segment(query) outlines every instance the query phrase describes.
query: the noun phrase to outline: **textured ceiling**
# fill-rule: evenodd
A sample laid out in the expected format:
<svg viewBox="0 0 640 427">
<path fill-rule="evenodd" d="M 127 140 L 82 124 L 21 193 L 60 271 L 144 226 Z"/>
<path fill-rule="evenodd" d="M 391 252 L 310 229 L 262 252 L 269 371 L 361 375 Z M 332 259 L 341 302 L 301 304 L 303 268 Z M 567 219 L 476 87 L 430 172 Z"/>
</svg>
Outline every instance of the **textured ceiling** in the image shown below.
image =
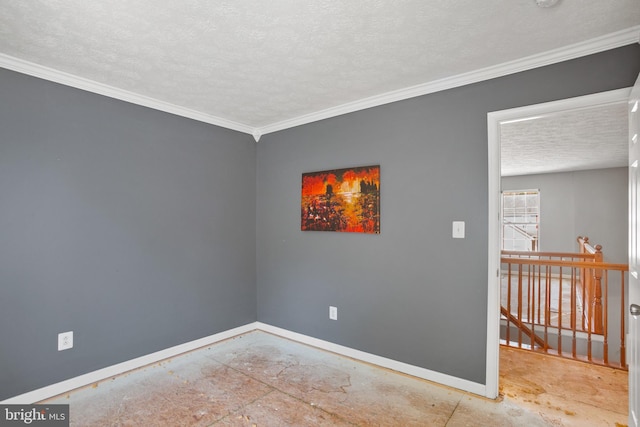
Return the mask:
<svg viewBox="0 0 640 427">
<path fill-rule="evenodd" d="M 63 83 L 116 97 L 125 94 L 124 99 L 217 124 L 253 134 L 258 139 L 261 134 L 372 105 L 368 100 L 394 94 L 415 96 L 414 88 L 473 74 L 484 75 L 482 71 L 538 57 L 554 58 L 555 53 L 624 31 L 640 35 L 640 5 L 637 0 L 560 0 L 554 8 L 539 8 L 534 0 L 348 0 L 322 0 L 305 2 L 298 0 L 182 0 L 113 0 L 105 3 L 81 0 L 0 0 L 0 66 L 41 76 Z M 501 133 L 503 174 L 508 175 L 618 166 L 626 164 L 626 114 L 622 105 L 596 110 L 547 115 L 541 118 L 502 125 Z"/>
<path fill-rule="evenodd" d="M 246 0 L 224 1 L 202 0 L 114 0 L 106 2 L 79 0 L 0 0 L 0 54 L 15 58 L 252 128 L 259 128 L 386 93 L 528 57 L 640 25 L 640 7 L 637 0 L 562 0 L 553 8 L 539 8 L 534 0 L 431 0 L 326 0 L 305 2 L 298 0 Z"/>
<path fill-rule="evenodd" d="M 500 128 L 501 150 L 501 176 L 522 175 L 618 167 L 625 167 L 628 162 L 628 133 L 627 102 L 621 102 L 544 115 L 530 119 L 501 124 Z"/>
</svg>

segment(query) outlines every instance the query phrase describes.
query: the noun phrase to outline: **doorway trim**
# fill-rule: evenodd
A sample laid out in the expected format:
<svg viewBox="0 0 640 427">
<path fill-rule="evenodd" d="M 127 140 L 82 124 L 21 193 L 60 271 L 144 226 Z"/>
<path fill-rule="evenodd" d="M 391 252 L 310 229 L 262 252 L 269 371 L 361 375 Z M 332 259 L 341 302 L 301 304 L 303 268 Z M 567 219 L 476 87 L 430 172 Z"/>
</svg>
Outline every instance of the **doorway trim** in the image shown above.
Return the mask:
<svg viewBox="0 0 640 427">
<path fill-rule="evenodd" d="M 486 385 L 485 396 L 492 399 L 498 398 L 499 382 L 500 315 L 500 279 L 501 203 L 501 155 L 500 126 L 504 123 L 516 120 L 523 120 L 565 111 L 573 111 L 612 103 L 627 102 L 631 88 L 625 88 L 615 90 L 538 104 L 491 112 L 487 113 L 488 137 L 488 267 L 487 334 L 486 359 Z"/>
</svg>

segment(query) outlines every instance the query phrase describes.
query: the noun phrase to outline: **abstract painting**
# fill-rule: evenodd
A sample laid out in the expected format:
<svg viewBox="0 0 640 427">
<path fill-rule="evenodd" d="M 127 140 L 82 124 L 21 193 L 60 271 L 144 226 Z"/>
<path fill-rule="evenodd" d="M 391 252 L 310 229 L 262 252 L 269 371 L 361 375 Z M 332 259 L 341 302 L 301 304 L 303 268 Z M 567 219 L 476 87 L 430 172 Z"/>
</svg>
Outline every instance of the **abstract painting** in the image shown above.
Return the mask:
<svg viewBox="0 0 640 427">
<path fill-rule="evenodd" d="M 380 165 L 367 166 L 305 173 L 302 174 L 301 221 L 301 230 L 348 232 L 380 234 Z"/>
</svg>

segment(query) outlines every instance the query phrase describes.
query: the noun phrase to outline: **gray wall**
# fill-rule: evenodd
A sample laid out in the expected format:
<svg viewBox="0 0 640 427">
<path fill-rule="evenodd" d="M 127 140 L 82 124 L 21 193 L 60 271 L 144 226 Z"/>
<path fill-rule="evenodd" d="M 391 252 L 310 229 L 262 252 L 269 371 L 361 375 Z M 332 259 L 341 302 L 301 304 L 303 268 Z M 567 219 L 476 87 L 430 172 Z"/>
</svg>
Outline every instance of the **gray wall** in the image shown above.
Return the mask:
<svg viewBox="0 0 640 427">
<path fill-rule="evenodd" d="M 604 260 L 611 263 L 628 264 L 628 167 L 570 172 L 507 177 L 502 178 L 502 190 L 511 190 L 539 188 L 541 197 L 540 250 L 549 251 L 577 252 L 576 236 L 588 236 L 593 245 L 599 244 L 603 246 Z M 608 327 L 609 357 L 610 361 L 619 361 L 621 279 L 620 273 L 611 271 L 608 275 Z M 594 357 L 599 357 L 602 351 L 599 344 L 594 344 Z M 628 283 L 628 273 L 625 273 L 625 283 Z M 628 302 L 628 294 L 624 299 Z"/>
<path fill-rule="evenodd" d="M 257 147 L 251 137 L 0 69 L 0 392 L 1 399 L 256 320 L 476 382 L 485 382 L 487 258 L 487 112 L 630 86 L 640 71 L 640 48 L 636 45 L 589 57 L 371 109 L 264 136 Z M 300 231 L 300 181 L 302 172 L 380 163 L 382 175 L 382 230 L 380 236 Z M 75 331 L 75 349 L 57 353 L 57 332 Z M 451 220 L 467 221 L 467 239 L 452 240 Z M 329 304 L 339 306 L 338 321 L 328 321 Z"/>
<path fill-rule="evenodd" d="M 250 136 L 92 94 L 0 69 L 0 294 L 0 400 L 94 370 L 255 321 L 256 315 L 255 249 L 256 145 Z M 74 330 L 74 349 L 57 352 L 57 333 Z"/>
<path fill-rule="evenodd" d="M 541 189 L 540 251 L 551 251 L 575 252 L 577 248 L 576 236 L 588 236 L 592 244 L 602 244 L 605 261 L 615 263 L 627 263 L 628 243 L 628 169 L 625 167 L 605 169 L 507 177 L 502 178 L 502 190 Z"/>
<path fill-rule="evenodd" d="M 488 235 L 487 116 L 489 112 L 632 86 L 640 69 L 640 46 L 634 45 L 596 55 L 370 109 L 263 136 L 257 152 L 257 243 L 258 321 L 476 382 L 485 384 Z M 300 180 L 303 172 L 380 163 L 381 167 L 381 235 L 300 231 Z M 466 240 L 451 239 L 451 221 L 466 220 Z M 338 321 L 328 320 L 328 305 L 338 306 Z"/>
</svg>

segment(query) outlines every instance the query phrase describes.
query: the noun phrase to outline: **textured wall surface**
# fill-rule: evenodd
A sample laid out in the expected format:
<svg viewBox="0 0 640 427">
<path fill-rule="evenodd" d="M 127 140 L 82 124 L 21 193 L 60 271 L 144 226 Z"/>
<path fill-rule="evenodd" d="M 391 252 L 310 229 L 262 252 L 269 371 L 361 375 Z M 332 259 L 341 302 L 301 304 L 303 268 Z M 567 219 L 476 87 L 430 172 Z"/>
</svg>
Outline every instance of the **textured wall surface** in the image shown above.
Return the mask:
<svg viewBox="0 0 640 427">
<path fill-rule="evenodd" d="M 0 71 L 0 287 L 0 400 L 75 376 L 254 321 L 256 317 L 255 258 L 255 143 L 249 136 L 6 71 Z M 74 349 L 57 352 L 57 333 L 74 330 Z"/>
</svg>

